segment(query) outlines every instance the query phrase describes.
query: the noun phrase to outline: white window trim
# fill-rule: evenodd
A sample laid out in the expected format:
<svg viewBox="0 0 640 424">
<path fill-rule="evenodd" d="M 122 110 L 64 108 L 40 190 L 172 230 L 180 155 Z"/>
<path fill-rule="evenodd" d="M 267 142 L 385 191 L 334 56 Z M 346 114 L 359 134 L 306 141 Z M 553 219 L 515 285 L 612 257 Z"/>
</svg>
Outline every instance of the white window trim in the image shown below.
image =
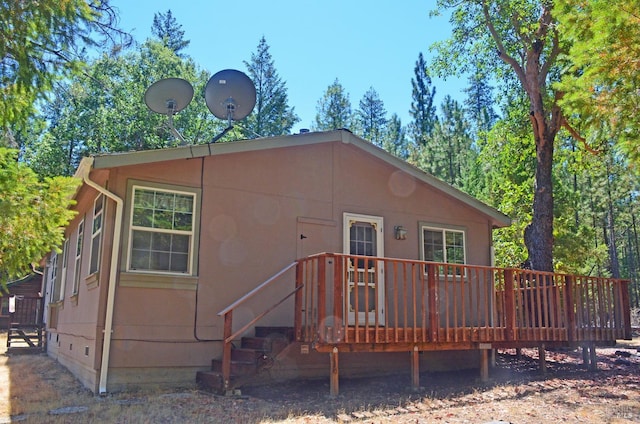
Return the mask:
<svg viewBox="0 0 640 424">
<path fill-rule="evenodd" d="M 72 296 L 78 294 L 80 285 L 82 265 L 82 254 L 84 243 L 84 225 L 85 221 L 84 218 L 79 222 L 76 233 L 76 253 L 74 263 L 74 276 L 73 283 Z"/>
<path fill-rule="evenodd" d="M 436 232 L 442 232 L 443 238 L 443 263 L 450 263 L 453 265 L 467 265 L 467 252 L 466 229 L 454 226 L 438 225 L 427 223 L 420 223 L 420 256 L 423 261 L 431 261 L 425 258 L 424 239 L 424 231 L 426 230 Z M 446 232 L 462 233 L 463 241 L 463 263 L 452 263 L 447 261 L 446 236 Z"/>
<path fill-rule="evenodd" d="M 126 257 L 126 272 L 146 274 L 183 275 L 187 276 L 194 275 L 195 246 L 197 222 L 198 193 L 193 191 L 187 191 L 176 189 L 164 188 L 154 185 L 132 184 L 130 192 L 130 204 L 128 210 L 128 239 Z M 133 240 L 133 230 L 153 232 L 158 232 L 171 234 L 190 235 L 188 264 L 188 268 L 186 272 L 179 272 L 152 270 L 146 270 L 132 269 L 131 264 L 131 259 Z M 178 194 L 191 196 L 193 200 L 192 227 L 191 231 L 177 230 L 155 229 L 151 230 L 147 227 L 133 226 L 133 210 L 136 202 L 134 202 L 136 189 L 165 192 L 166 193 Z"/>
<path fill-rule="evenodd" d="M 59 300 L 54 298 L 55 294 L 56 287 L 58 275 L 58 253 L 54 251 L 51 255 L 49 262 L 49 270 L 48 274 L 49 278 L 49 284 L 50 290 L 49 297 L 49 302 L 53 303 Z"/>
<path fill-rule="evenodd" d="M 103 194 L 101 194 L 95 199 L 94 203 L 92 223 L 92 231 L 90 248 L 89 263 L 89 270 L 90 274 L 97 273 L 100 268 L 100 260 L 102 241 L 102 230 L 104 223 L 104 217 L 105 199 Z M 98 247 L 97 252 L 93 252 L 94 239 L 98 237 L 100 239 L 98 243 Z M 100 226 L 96 231 L 95 227 L 95 222 L 98 215 L 100 218 Z M 92 263 L 93 263 L 94 255 L 97 255 L 96 261 L 96 269 L 94 270 L 91 269 Z M 99 211 L 96 214 L 96 205 L 99 200 L 103 200 Z"/>
<path fill-rule="evenodd" d="M 60 280 L 60 290 L 57 301 L 59 302 L 64 300 L 66 287 L 66 281 L 68 270 L 68 262 L 69 242 L 70 242 L 69 238 L 64 239 L 62 257 L 61 271 L 59 276 Z"/>
</svg>

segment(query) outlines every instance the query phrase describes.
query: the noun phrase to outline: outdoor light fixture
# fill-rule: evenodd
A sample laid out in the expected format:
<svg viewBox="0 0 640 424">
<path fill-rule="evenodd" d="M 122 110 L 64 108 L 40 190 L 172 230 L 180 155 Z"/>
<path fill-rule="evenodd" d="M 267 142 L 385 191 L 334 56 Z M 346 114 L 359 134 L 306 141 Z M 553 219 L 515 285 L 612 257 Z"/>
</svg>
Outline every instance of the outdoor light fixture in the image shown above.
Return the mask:
<svg viewBox="0 0 640 424">
<path fill-rule="evenodd" d="M 395 239 L 398 240 L 406 240 L 407 235 L 407 231 L 404 227 L 400 225 L 401 226 L 396 226 L 394 227 Z"/>
</svg>

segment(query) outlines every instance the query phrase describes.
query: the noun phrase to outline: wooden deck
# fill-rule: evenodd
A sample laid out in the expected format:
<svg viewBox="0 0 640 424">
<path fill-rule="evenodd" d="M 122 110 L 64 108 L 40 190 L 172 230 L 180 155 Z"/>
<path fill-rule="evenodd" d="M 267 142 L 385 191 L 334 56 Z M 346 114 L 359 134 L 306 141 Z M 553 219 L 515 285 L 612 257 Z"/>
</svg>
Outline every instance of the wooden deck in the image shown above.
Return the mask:
<svg viewBox="0 0 640 424">
<path fill-rule="evenodd" d="M 232 340 L 285 300 L 277 303 L 232 335 L 232 313 L 234 308 L 295 267 L 296 271 L 295 284 L 289 296 L 295 295 L 295 340 L 320 352 L 329 352 L 331 359 L 331 393 L 338 394 L 338 356 L 340 352 L 412 352 L 412 383 L 418 386 L 418 352 L 440 350 L 480 350 L 482 359 L 481 372 L 484 378 L 488 372 L 488 351 L 499 348 L 538 347 L 543 355 L 545 346 L 582 346 L 593 351 L 596 345 L 613 345 L 617 339 L 631 339 L 631 329 L 628 281 L 613 279 L 481 266 L 459 265 L 400 259 L 324 253 L 298 260 L 218 314 L 225 317 L 225 344 L 222 369 L 223 381 L 228 382 L 230 370 L 230 353 Z"/>
</svg>

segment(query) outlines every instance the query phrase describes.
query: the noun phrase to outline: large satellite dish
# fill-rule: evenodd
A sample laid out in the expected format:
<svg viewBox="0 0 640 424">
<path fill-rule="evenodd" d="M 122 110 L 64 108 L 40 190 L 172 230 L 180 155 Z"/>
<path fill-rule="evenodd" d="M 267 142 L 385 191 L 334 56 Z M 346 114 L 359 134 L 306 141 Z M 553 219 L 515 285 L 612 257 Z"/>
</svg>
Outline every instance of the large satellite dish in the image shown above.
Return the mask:
<svg viewBox="0 0 640 424">
<path fill-rule="evenodd" d="M 210 78 L 205 88 L 205 101 L 209 109 L 213 115 L 220 119 L 225 119 L 229 121 L 229 126 L 231 126 L 231 121 L 238 121 L 249 115 L 252 111 L 256 102 L 256 90 L 254 85 L 250 78 L 242 72 L 231 69 L 227 69 L 218 72 Z"/>
<path fill-rule="evenodd" d="M 157 81 L 145 91 L 144 100 L 149 109 L 156 113 L 168 115 L 169 127 L 173 135 L 177 138 L 185 145 L 186 141 L 183 137 L 175 128 L 173 124 L 173 115 L 187 107 L 193 98 L 194 90 L 191 84 L 186 80 L 179 78 L 168 78 Z"/>
<path fill-rule="evenodd" d="M 194 90 L 191 84 L 186 80 L 179 78 L 167 78 L 158 81 L 151 85 L 146 91 L 144 96 L 144 100 L 149 109 L 157 113 L 169 115 L 173 115 L 187 107 L 194 95 Z"/>
</svg>

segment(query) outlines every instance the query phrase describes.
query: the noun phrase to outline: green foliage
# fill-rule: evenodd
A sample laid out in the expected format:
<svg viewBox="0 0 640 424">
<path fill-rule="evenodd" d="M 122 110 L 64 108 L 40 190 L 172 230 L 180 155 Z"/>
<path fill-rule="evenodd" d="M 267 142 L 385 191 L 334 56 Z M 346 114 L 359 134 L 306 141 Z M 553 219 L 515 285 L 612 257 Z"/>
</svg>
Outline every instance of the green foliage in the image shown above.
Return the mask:
<svg viewBox="0 0 640 424">
<path fill-rule="evenodd" d="M 0 282 L 4 285 L 10 279 L 20 278 L 30 272 L 30 265 L 38 262 L 44 255 L 62 244 L 63 238 L 63 229 L 75 215 L 69 208 L 72 203 L 71 197 L 80 182 L 75 179 L 66 177 L 45 178 L 44 181 L 39 181 L 37 175 L 30 168 L 17 161 L 17 151 L 0 147 Z"/>
<path fill-rule="evenodd" d="M 379 97 L 377 91 L 372 86 L 363 96 L 359 103 L 359 107 L 356 113 L 357 133 L 374 144 L 381 146 L 385 132 L 385 128 L 387 124 L 386 112 L 383 101 Z"/>
<path fill-rule="evenodd" d="M 114 28 L 115 14 L 106 0 L 102 1 L 74 0 L 63 1 L 55 0 L 42 0 L 40 1 L 5 1 L 0 4 L 1 25 L 0 30 L 0 90 L 2 97 L 0 104 L 0 130 L 5 131 L 22 129 L 35 111 L 35 102 L 45 97 L 55 82 L 79 72 L 83 63 L 80 48 L 87 45 L 106 45 L 91 37 L 96 33 L 100 34 L 110 41 L 125 35 Z"/>
<path fill-rule="evenodd" d="M 181 58 L 159 42 L 149 40 L 136 51 L 122 55 L 112 56 L 104 55 L 89 64 L 84 75 L 77 76 L 55 90 L 55 96 L 44 108 L 49 125 L 45 132 L 39 136 L 28 140 L 24 148 L 25 158 L 40 175 L 71 175 L 84 155 L 169 147 L 180 143 L 172 133 L 168 125 L 167 116 L 154 113 L 147 108 L 143 100 L 146 89 L 161 78 L 179 77 L 191 82 L 196 93 L 202 93 L 209 75 L 198 70 L 192 60 Z M 174 117 L 173 124 L 188 142 L 195 143 L 209 142 L 226 124 L 214 118 L 209 112 L 202 95 L 195 95 L 190 105 Z"/>
<path fill-rule="evenodd" d="M 423 54 L 419 53 L 418 59 L 414 68 L 414 77 L 411 81 L 412 87 L 412 98 L 410 114 L 413 119 L 409 127 L 409 131 L 413 142 L 417 145 L 424 145 L 427 138 L 431 136 L 435 125 L 437 121 L 437 113 L 434 101 L 436 90 L 432 83 Z"/>
<path fill-rule="evenodd" d="M 351 127 L 353 119 L 350 100 L 344 88 L 336 77 L 334 82 L 328 87 L 323 96 L 318 102 L 314 130 L 323 131 L 327 131 Z"/>
<path fill-rule="evenodd" d="M 556 2 L 555 13 L 559 21 L 559 28 L 565 40 L 571 46 L 566 57 L 570 64 L 562 76 L 562 82 L 556 86 L 564 93 L 561 104 L 567 112 L 580 120 L 583 129 L 591 129 L 587 142 L 596 147 L 607 144 L 608 140 L 615 139 L 617 145 L 630 159 L 636 173 L 640 174 L 640 125 L 637 118 L 640 113 L 640 105 L 638 101 L 638 88 L 640 84 L 640 21 L 640 2 L 636 0 L 624 0 L 613 2 L 602 0 L 579 1 L 575 0 L 561 0 Z"/>
<path fill-rule="evenodd" d="M 294 108 L 289 106 L 286 84 L 279 76 L 275 67 L 266 39 L 262 37 L 258 45 L 256 53 L 252 53 L 250 62 L 244 62 L 250 77 L 256 87 L 256 104 L 253 112 L 249 115 L 244 123 L 242 132 L 245 138 L 276 136 L 289 134 L 294 124 L 299 121 L 299 117 L 294 113 Z"/>
<path fill-rule="evenodd" d="M 173 51 L 178 57 L 184 57 L 181 51 L 190 45 L 190 41 L 184 39 L 185 31 L 181 29 L 182 27 L 173 16 L 170 9 L 165 13 L 155 13 L 154 15 L 152 27 L 152 34 L 160 40 L 164 46 Z"/>
<path fill-rule="evenodd" d="M 381 148 L 395 156 L 406 160 L 408 158 L 409 154 L 408 142 L 405 129 L 402 124 L 401 120 L 398 115 L 393 113 L 387 124 Z"/>
</svg>

